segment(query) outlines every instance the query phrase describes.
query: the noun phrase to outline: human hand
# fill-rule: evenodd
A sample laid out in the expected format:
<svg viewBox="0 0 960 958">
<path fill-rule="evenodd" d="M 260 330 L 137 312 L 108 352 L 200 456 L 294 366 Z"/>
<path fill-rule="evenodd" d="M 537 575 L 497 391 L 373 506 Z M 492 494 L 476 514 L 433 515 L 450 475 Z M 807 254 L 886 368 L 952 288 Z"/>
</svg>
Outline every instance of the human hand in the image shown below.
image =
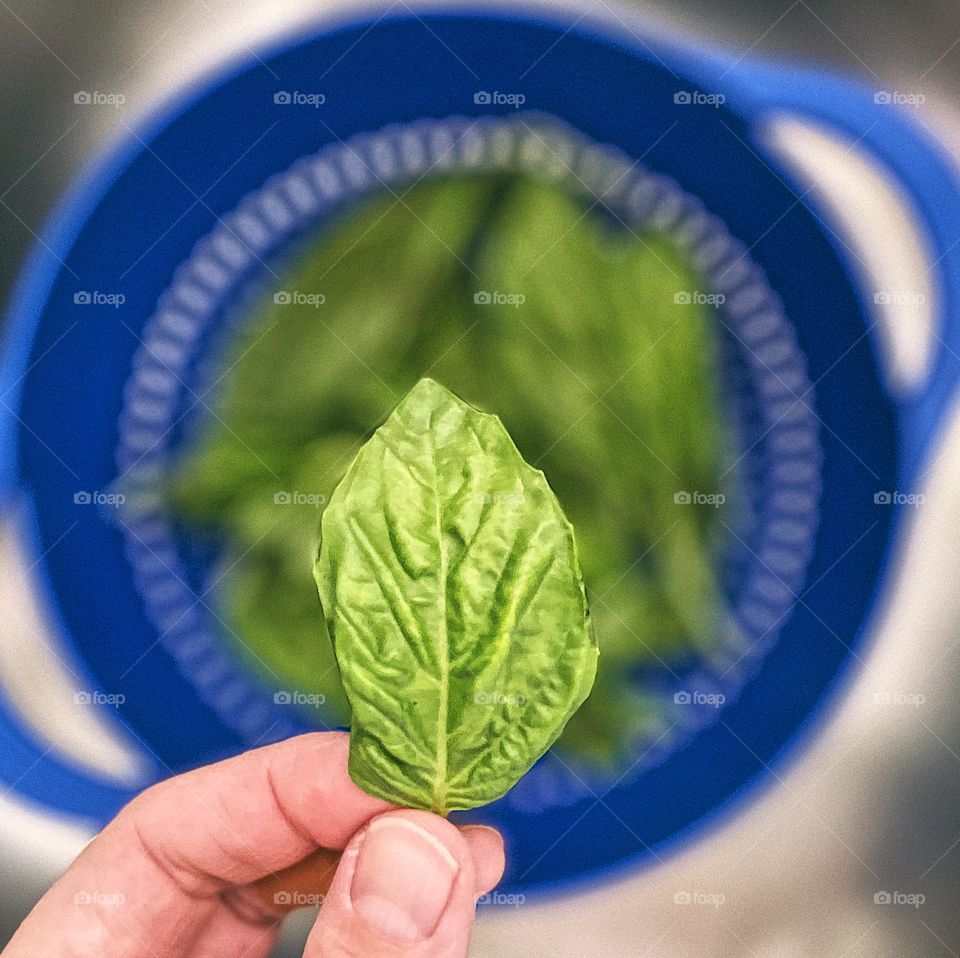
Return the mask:
<svg viewBox="0 0 960 958">
<path fill-rule="evenodd" d="M 304 900 L 313 903 L 333 875 L 304 952 L 305 957 L 451 958 L 465 955 L 477 898 L 494 888 L 504 868 L 503 841 L 495 830 L 479 826 L 458 827 L 429 812 L 397 809 L 360 791 L 347 776 L 347 733 L 315 733 L 294 738 L 167 780 L 147 790 L 127 806 L 83 852 L 36 906 L 4 951 L 3 958 L 144 958 L 148 956 L 206 958 L 262 958 L 271 952 L 284 911 Z M 344 849 L 341 858 L 317 849 Z"/>
</svg>

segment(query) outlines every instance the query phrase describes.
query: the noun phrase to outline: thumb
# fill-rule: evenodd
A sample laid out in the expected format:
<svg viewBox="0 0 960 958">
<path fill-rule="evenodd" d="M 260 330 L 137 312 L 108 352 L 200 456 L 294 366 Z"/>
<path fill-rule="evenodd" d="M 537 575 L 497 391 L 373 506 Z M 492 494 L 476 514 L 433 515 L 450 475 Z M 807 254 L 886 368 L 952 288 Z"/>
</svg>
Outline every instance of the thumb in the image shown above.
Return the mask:
<svg viewBox="0 0 960 958">
<path fill-rule="evenodd" d="M 410 809 L 380 814 L 354 836 L 344 852 L 304 952 L 304 958 L 343 958 L 374 955 L 390 958 L 459 958 L 465 956 L 475 911 L 477 887 L 483 885 L 484 862 L 475 863 L 470 841 L 452 823 L 432 813 Z"/>
</svg>

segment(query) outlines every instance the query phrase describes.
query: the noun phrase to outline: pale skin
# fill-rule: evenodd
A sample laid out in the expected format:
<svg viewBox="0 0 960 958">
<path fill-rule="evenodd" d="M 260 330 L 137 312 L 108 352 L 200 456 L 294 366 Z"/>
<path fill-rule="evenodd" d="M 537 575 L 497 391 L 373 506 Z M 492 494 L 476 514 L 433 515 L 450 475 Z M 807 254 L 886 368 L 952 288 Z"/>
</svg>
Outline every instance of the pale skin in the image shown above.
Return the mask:
<svg viewBox="0 0 960 958">
<path fill-rule="evenodd" d="M 504 869 L 503 843 L 497 831 L 479 826 L 458 827 L 429 812 L 397 809 L 360 791 L 347 775 L 348 736 L 344 733 L 312 733 L 170 779 L 142 793 L 94 839 L 33 910 L 5 950 L 2 958 L 187 958 L 265 958 L 271 953 L 283 915 L 294 904 L 316 904 L 309 890 L 325 886 L 330 877 L 304 874 L 324 867 L 334 875 L 303 953 L 306 958 L 358 956 L 449 958 L 465 955 L 478 897 L 493 889 Z M 323 849 L 344 849 L 338 863 L 334 856 L 294 871 L 284 871 Z"/>
</svg>

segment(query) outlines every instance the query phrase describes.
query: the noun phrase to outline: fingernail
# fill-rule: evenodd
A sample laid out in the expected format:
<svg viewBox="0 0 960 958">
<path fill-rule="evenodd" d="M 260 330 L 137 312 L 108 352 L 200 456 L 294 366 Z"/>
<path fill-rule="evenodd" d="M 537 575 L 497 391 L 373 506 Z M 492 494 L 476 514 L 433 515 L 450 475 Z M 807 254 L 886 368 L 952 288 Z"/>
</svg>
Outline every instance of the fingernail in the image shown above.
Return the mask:
<svg viewBox="0 0 960 958">
<path fill-rule="evenodd" d="M 361 846 L 351 888 L 351 899 L 355 911 L 371 929 L 386 938 L 401 941 L 415 941 L 430 937 L 437 925 L 448 901 L 459 867 L 457 860 L 438 838 L 407 818 L 388 816 L 371 822 Z"/>
</svg>

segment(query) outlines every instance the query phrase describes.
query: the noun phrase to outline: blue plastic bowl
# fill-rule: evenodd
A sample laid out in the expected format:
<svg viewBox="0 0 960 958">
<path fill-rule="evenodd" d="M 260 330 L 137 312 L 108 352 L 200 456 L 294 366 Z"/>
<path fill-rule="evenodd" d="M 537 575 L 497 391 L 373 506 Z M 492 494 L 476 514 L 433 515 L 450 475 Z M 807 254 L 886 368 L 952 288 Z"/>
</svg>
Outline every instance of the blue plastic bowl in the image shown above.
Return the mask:
<svg viewBox="0 0 960 958">
<path fill-rule="evenodd" d="M 724 324 L 755 438 L 756 506 L 766 532 L 746 553 L 793 558 L 781 574 L 755 563 L 733 602 L 750 663 L 713 717 L 667 745 L 654 744 L 618 782 L 580 781 L 548 757 L 508 796 L 473 816 L 503 829 L 511 848 L 508 888 L 531 890 L 663 857 L 665 850 L 763 779 L 813 727 L 858 652 L 882 582 L 900 509 L 874 500 L 881 490 L 910 490 L 930 450 L 957 379 L 960 330 L 947 320 L 960 306 L 960 205 L 952 176 L 938 152 L 915 128 L 853 83 L 794 66 L 738 62 L 604 26 L 504 14 L 406 14 L 350 23 L 302 37 L 209 80 L 80 177 L 43 232 L 14 297 L 0 379 L 3 486 L 26 502 L 36 568 L 52 620 L 89 673 L 90 688 L 124 696 L 117 716 L 143 744 L 161 776 L 306 728 L 219 644 L 200 605 L 164 632 L 164 617 L 183 598 L 164 566 L 177 563 L 177 540 L 147 518 L 131 535 L 99 510 L 75 508 L 78 492 L 108 489 L 130 467 L 142 478 L 179 435 L 158 442 L 158 424 L 175 423 L 183 380 L 193 376 L 209 338 L 260 264 L 357 195 L 421 171 L 453 144 L 454 163 L 546 164 L 529 126 L 584 160 L 579 179 L 623 173 L 625 186 L 609 199 L 639 222 L 688 218 L 691 249 L 728 293 Z M 893 397 L 885 385 L 871 316 L 842 247 L 790 187 L 791 177 L 756 137 L 758 121 L 779 109 L 843 132 L 875 156 L 920 214 L 939 265 L 937 346 L 928 377 L 908 398 Z M 51 756 L 4 702 L 0 704 L 0 780 L 25 798 L 102 823 L 131 795 Z M 700 668 L 665 682 L 667 700 L 721 682 Z M 148 561 L 165 545 L 174 549 L 169 563 Z M 118 291 L 126 298 L 121 311 L 103 296 Z M 510 94 L 523 92 L 524 122 Z M 722 261 L 708 263 L 712 235 Z"/>
</svg>

